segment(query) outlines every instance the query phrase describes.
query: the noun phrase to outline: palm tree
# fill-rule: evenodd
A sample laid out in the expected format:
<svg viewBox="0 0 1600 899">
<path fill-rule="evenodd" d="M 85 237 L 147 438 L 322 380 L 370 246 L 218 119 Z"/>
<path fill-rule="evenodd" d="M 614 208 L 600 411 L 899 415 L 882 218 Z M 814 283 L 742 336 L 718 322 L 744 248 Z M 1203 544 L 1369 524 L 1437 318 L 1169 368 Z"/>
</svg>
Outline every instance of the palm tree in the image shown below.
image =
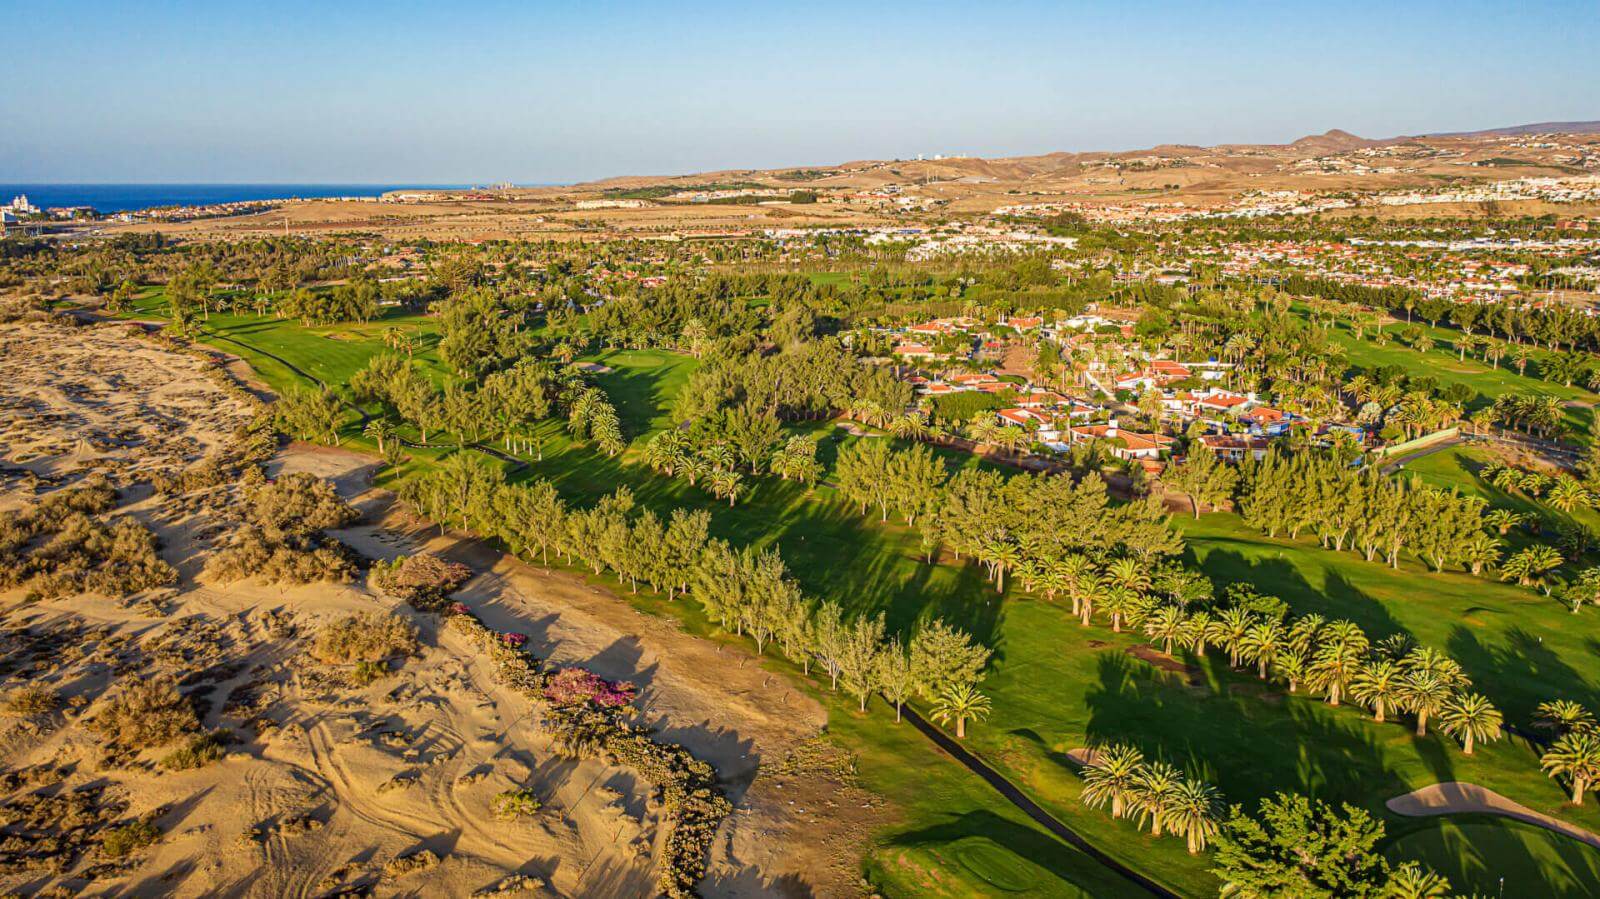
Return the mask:
<svg viewBox="0 0 1600 899">
<path fill-rule="evenodd" d="M 1574 731 L 1594 729 L 1596 721 L 1595 716 L 1580 704 L 1569 700 L 1544 701 L 1536 708 L 1535 723 L 1537 727 L 1560 735 Z"/>
<path fill-rule="evenodd" d="M 1400 680 L 1402 676 L 1399 667 L 1394 661 L 1384 659 L 1371 662 L 1363 666 L 1351 680 L 1350 694 L 1358 702 L 1373 709 L 1375 722 L 1385 723 L 1387 710 L 1397 701 Z"/>
<path fill-rule="evenodd" d="M 965 725 L 968 720 L 979 721 L 986 717 L 991 710 L 989 699 L 971 684 L 963 683 L 949 686 L 936 697 L 932 710 L 932 716 L 937 723 L 944 724 L 954 721 L 956 729 L 956 736 L 959 740 L 965 737 Z"/>
<path fill-rule="evenodd" d="M 1547 503 L 1560 511 L 1570 513 L 1577 507 L 1591 505 L 1592 499 L 1588 492 L 1576 478 L 1564 476 L 1558 479 L 1545 498 Z"/>
<path fill-rule="evenodd" d="M 1089 808 L 1099 808 L 1109 803 L 1111 817 L 1122 818 L 1136 781 L 1145 766 L 1142 752 L 1133 746 L 1119 743 L 1095 750 L 1083 773 L 1083 788 L 1080 799 Z"/>
<path fill-rule="evenodd" d="M 1244 659 L 1257 665 L 1259 679 L 1265 680 L 1268 676 L 1270 666 L 1286 644 L 1287 632 L 1281 623 L 1275 620 L 1268 619 L 1258 621 L 1249 628 L 1240 640 L 1240 654 Z"/>
<path fill-rule="evenodd" d="M 1325 691 L 1328 704 L 1337 707 L 1350 680 L 1357 672 L 1369 645 L 1368 639 L 1358 626 L 1348 621 L 1336 621 L 1325 627 L 1322 636 L 1323 644 L 1315 654 L 1308 672 L 1316 687 Z"/>
<path fill-rule="evenodd" d="M 1406 862 L 1392 872 L 1381 894 L 1384 899 L 1446 899 L 1453 894 L 1451 886 L 1447 879 L 1430 870 L 1425 869 L 1415 862 Z"/>
<path fill-rule="evenodd" d="M 727 498 L 729 507 L 733 507 L 742 488 L 742 476 L 735 471 L 718 469 L 711 472 L 708 479 L 711 492 L 718 498 Z"/>
<path fill-rule="evenodd" d="M 1472 755 L 1475 741 L 1491 742 L 1501 736 L 1502 715 L 1483 695 L 1475 693 L 1457 693 L 1443 705 L 1440 711 L 1440 721 L 1446 732 L 1463 741 L 1463 754 Z"/>
<path fill-rule="evenodd" d="M 1247 610 L 1241 607 L 1232 607 L 1222 611 L 1208 626 L 1206 638 L 1210 644 L 1228 652 L 1230 667 L 1238 668 L 1244 638 L 1257 619 Z"/>
<path fill-rule="evenodd" d="M 1500 541 L 1486 532 L 1476 532 L 1466 539 L 1461 548 L 1463 559 L 1474 576 L 1480 575 L 1485 567 L 1495 564 L 1501 558 Z"/>
<path fill-rule="evenodd" d="M 1566 776 L 1571 781 L 1572 801 L 1575 805 L 1582 805 L 1584 793 L 1590 783 L 1600 776 L 1600 734 L 1592 730 L 1577 730 L 1564 735 L 1541 757 L 1541 766 L 1551 777 Z"/>
<path fill-rule="evenodd" d="M 1411 649 L 1402 660 L 1403 665 L 1409 672 L 1425 672 L 1437 678 L 1447 687 L 1452 690 L 1461 690 L 1470 686 L 1470 680 L 1457 662 L 1444 653 L 1432 647 L 1423 646 Z"/>
<path fill-rule="evenodd" d="M 1218 832 L 1222 810 L 1221 796 L 1214 786 L 1197 780 L 1182 779 L 1168 792 L 1161 814 L 1163 826 L 1171 833 L 1184 837 L 1189 854 L 1195 854 L 1204 851 L 1208 840 Z"/>
<path fill-rule="evenodd" d="M 1173 789 L 1183 781 L 1182 772 L 1167 762 L 1156 761 L 1146 766 L 1134 780 L 1130 795 L 1135 810 L 1139 817 L 1138 824 L 1141 828 L 1148 819 L 1154 836 L 1161 836 L 1163 823 L 1162 812 Z"/>
<path fill-rule="evenodd" d="M 386 419 L 380 418 L 374 418 L 363 428 L 363 434 L 377 443 L 380 454 L 384 454 L 386 449 L 386 442 L 395 436 L 396 430 L 393 424 Z"/>
<path fill-rule="evenodd" d="M 1289 646 L 1293 649 L 1303 652 L 1308 653 L 1326 623 L 1326 619 L 1318 613 L 1309 613 L 1296 619 L 1290 627 L 1289 632 Z"/>
<path fill-rule="evenodd" d="M 1120 584 L 1110 584 L 1101 595 L 1101 611 L 1110 617 L 1114 633 L 1120 633 L 1123 620 L 1136 614 L 1142 597 L 1137 593 Z"/>
<path fill-rule="evenodd" d="M 1515 578 L 1521 586 L 1537 586 L 1549 593 L 1545 575 L 1562 564 L 1563 560 L 1559 552 L 1551 546 L 1538 544 L 1526 548 L 1509 557 L 1502 566 L 1502 580 L 1510 580 Z"/>
<path fill-rule="evenodd" d="M 1158 609 L 1145 620 L 1143 627 L 1145 633 L 1152 638 L 1152 643 L 1161 645 L 1164 654 L 1171 656 L 1174 642 L 1182 637 L 1186 628 L 1186 617 L 1180 607 L 1168 605 Z"/>
<path fill-rule="evenodd" d="M 1181 638 L 1181 645 L 1186 649 L 1195 653 L 1198 658 L 1204 658 L 1207 645 L 1207 635 L 1213 622 L 1213 617 L 1209 611 L 1202 609 L 1192 614 L 1186 619 L 1184 632 Z"/>
<path fill-rule="evenodd" d="M 1439 712 L 1452 695 L 1451 688 L 1438 677 L 1428 671 L 1412 671 L 1400 679 L 1397 696 L 1403 708 L 1417 716 L 1416 736 L 1426 736 L 1427 719 L 1430 715 Z"/>
<path fill-rule="evenodd" d="M 928 433 L 928 427 L 926 421 L 922 415 L 913 411 L 904 414 L 890 421 L 888 429 L 893 436 L 900 439 L 919 440 L 925 438 Z"/>
<path fill-rule="evenodd" d="M 1124 557 L 1112 561 L 1106 568 L 1103 578 L 1109 584 L 1122 586 L 1136 593 L 1145 593 L 1150 590 L 1152 582 L 1150 574 L 1138 561 L 1130 557 Z"/>
<path fill-rule="evenodd" d="M 1060 573 L 1072 603 L 1072 611 L 1075 616 L 1081 614 L 1081 606 L 1088 594 L 1092 591 L 1097 575 L 1093 561 L 1086 555 L 1075 553 L 1064 557 L 1060 562 Z M 1088 624 L 1088 617 L 1085 613 L 1083 623 Z"/>
<path fill-rule="evenodd" d="M 1287 682 L 1290 693 L 1296 693 L 1300 683 L 1306 679 L 1309 666 L 1308 656 L 1304 650 L 1291 647 L 1281 651 L 1273 662 L 1279 676 Z"/>
</svg>

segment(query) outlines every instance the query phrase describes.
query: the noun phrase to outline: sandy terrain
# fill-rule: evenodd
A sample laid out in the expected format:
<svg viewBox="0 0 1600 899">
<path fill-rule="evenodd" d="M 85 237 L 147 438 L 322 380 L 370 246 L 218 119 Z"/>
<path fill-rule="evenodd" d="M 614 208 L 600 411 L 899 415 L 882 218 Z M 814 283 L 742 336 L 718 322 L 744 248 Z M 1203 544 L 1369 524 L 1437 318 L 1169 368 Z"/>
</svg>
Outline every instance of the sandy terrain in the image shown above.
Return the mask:
<svg viewBox="0 0 1600 899">
<path fill-rule="evenodd" d="M 1474 813 L 1499 815 L 1533 824 L 1600 848 L 1600 835 L 1552 817 L 1539 813 L 1487 788 L 1471 783 L 1451 781 L 1430 785 L 1388 800 L 1385 806 L 1397 814 L 1413 817 Z"/>
<path fill-rule="evenodd" d="M 180 573 L 177 585 L 121 599 L 84 595 L 42 601 L 0 590 L 0 690 L 38 683 L 56 694 L 55 710 L 0 717 L 0 889 L 32 893 L 59 887 L 96 895 L 315 896 L 334 894 L 462 896 L 503 887 L 564 896 L 650 896 L 666 834 L 650 787 L 628 769 L 558 754 L 527 698 L 501 685 L 477 649 L 451 627 L 355 584 L 288 587 L 210 583 L 200 572 L 216 544 L 231 532 L 232 484 L 211 488 L 206 501 L 156 495 L 140 482 L 146 472 L 191 462 L 218 446 L 251 412 L 251 400 L 204 374 L 205 363 L 104 328 L 66 332 L 29 324 L 0 329 L 0 404 L 9 411 L 0 462 L 20 471 L 0 485 L 0 509 L 25 505 L 63 476 L 79 468 L 107 467 L 124 487 L 121 508 L 158 534 L 162 557 Z M 703 892 L 719 896 L 854 895 L 862 841 L 887 815 L 878 800 L 849 785 L 848 763 L 815 739 L 826 721 L 820 706 L 744 653 L 690 636 L 573 577 L 530 566 L 395 511 L 389 493 L 371 489 L 372 459 L 351 453 L 294 444 L 268 465 L 267 476 L 302 470 L 329 478 L 367 517 L 335 535 L 373 559 L 429 551 L 468 563 L 479 573 L 459 594 L 491 628 L 526 632 L 532 654 L 639 685 L 638 720 L 714 765 L 735 809 L 718 834 Z M 171 674 L 206 730 L 226 728 L 234 737 L 223 758 L 193 770 L 172 770 L 159 762 L 182 742 L 120 754 L 88 726 L 128 684 Z M 353 612 L 390 611 L 416 622 L 421 649 L 389 675 L 361 687 L 340 667 L 316 663 L 306 650 L 322 626 Z M 103 844 L 111 827 L 153 822 L 160 841 L 116 859 Z M 496 794 L 529 789 L 543 806 L 532 816 L 501 822 L 490 811 Z M 129 445 L 97 449 L 111 435 Z"/>
<path fill-rule="evenodd" d="M 1593 174 L 1600 137 L 1591 128 L 1550 141 L 1491 134 L 1365 139 L 1337 130 L 1284 144 L 1199 146 L 1170 145 L 1116 152 L 1061 152 L 1006 158 L 952 157 L 922 160 L 866 160 L 783 169 L 748 169 L 665 176 L 627 176 L 568 186 L 432 194 L 410 203 L 295 201 L 265 213 L 175 222 L 93 225 L 100 232 L 155 231 L 201 239 L 237 239 L 292 232 L 311 234 L 370 233 L 396 239 L 427 237 L 468 240 L 525 239 L 707 238 L 782 228 L 936 224 L 946 219 L 986 215 L 1003 206 L 1065 202 L 1098 205 L 1181 204 L 1202 209 L 1227 205 L 1247 193 L 1282 190 L 1320 192 L 1429 188 L 1444 184 Z M 581 202 L 614 198 L 609 191 L 658 186 L 692 190 L 726 184 L 757 185 L 770 190 L 810 189 L 820 193 L 821 203 L 756 206 L 652 201 L 639 208 L 578 208 Z M 1479 214 L 1475 203 L 1407 206 L 1369 205 L 1333 214 L 1405 218 Z M 1501 204 L 1504 215 L 1593 216 L 1600 205 L 1527 200 Z M 913 199 L 917 212 L 899 210 L 894 200 Z M 1571 164 L 1586 153 L 1584 166 Z"/>
<path fill-rule="evenodd" d="M 74 472 L 103 471 L 116 483 L 127 484 L 196 460 L 222 446 L 235 429 L 249 420 L 253 407 L 249 401 L 223 388 L 202 357 L 168 351 L 153 343 L 131 337 L 129 326 L 107 325 L 69 329 L 52 323 L 0 325 L 0 462 L 12 472 L 9 478 L 0 473 L 0 484 L 15 480 L 21 468 L 48 480 Z"/>
</svg>

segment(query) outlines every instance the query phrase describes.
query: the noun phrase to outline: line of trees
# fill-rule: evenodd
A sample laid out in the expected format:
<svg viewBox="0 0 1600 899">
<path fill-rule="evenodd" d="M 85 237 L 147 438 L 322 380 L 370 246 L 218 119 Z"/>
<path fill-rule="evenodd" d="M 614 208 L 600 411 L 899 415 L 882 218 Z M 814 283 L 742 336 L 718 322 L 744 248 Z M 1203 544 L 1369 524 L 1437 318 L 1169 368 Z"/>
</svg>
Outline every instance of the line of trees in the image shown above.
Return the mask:
<svg viewBox="0 0 1600 899">
<path fill-rule="evenodd" d="M 925 623 L 904 639 L 887 634 L 885 615 L 851 614 L 835 600 L 819 601 L 804 596 L 775 549 L 738 548 L 709 534 L 710 516 L 704 511 L 675 510 L 665 521 L 652 510 L 639 508 L 627 488 L 621 488 L 585 510 L 567 506 L 547 481 L 506 484 L 495 470 L 459 453 L 435 469 L 402 482 L 400 497 L 427 518 L 502 539 L 513 551 L 547 560 L 551 551 L 598 574 L 608 571 L 637 591 L 641 583 L 668 596 L 690 596 L 725 630 L 751 640 L 761 655 L 772 645 L 809 675 L 814 664 L 828 677 L 830 689 L 843 689 L 857 699 L 863 712 L 871 695 L 879 692 L 899 712 L 908 699 L 917 695 L 929 703 L 934 719 L 953 723 L 958 736 L 964 736 L 966 723 L 986 716 L 989 702 L 976 688 L 991 653 L 959 629 L 937 619 Z"/>
<path fill-rule="evenodd" d="M 1294 539 L 1308 531 L 1315 534 L 1326 549 L 1357 552 L 1370 562 L 1381 557 L 1392 567 L 1398 567 L 1403 552 L 1409 551 L 1439 572 L 1451 565 L 1460 565 L 1476 573 L 1500 559 L 1499 541 L 1485 529 L 1485 502 L 1479 498 L 1382 475 L 1374 465 L 1360 470 L 1329 456 L 1313 453 L 1285 454 L 1274 450 L 1258 461 L 1246 462 L 1240 469 L 1239 506 L 1245 521 L 1273 538 L 1283 533 Z"/>
<path fill-rule="evenodd" d="M 1082 770 L 1083 788 L 1080 799 L 1089 808 L 1108 807 L 1113 818 L 1136 817 L 1141 828 L 1148 822 L 1153 835 L 1160 836 L 1165 832 L 1184 838 L 1189 854 L 1199 854 L 1219 830 L 1223 807 L 1222 796 L 1214 786 L 1196 778 L 1190 778 L 1172 764 L 1159 760 L 1147 761 L 1140 750 L 1127 744 L 1117 743 L 1094 749 Z"/>
</svg>

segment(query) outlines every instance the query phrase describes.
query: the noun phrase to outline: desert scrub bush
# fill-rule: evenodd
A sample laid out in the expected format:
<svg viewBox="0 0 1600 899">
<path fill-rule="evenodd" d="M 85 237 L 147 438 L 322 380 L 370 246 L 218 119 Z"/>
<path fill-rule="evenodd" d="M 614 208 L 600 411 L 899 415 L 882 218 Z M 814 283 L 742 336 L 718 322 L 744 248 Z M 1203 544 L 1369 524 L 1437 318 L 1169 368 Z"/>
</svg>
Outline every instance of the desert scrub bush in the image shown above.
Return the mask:
<svg viewBox="0 0 1600 899">
<path fill-rule="evenodd" d="M 19 717 L 30 717 L 47 714 L 55 710 L 58 700 L 54 691 L 42 684 L 35 683 L 21 686 L 7 691 L 0 700 L 0 710 L 9 715 Z"/>
<path fill-rule="evenodd" d="M 243 525 L 233 536 L 227 545 L 208 560 L 204 570 L 207 577 L 226 583 L 252 577 L 269 584 L 306 584 L 320 582 L 345 583 L 354 579 L 357 569 L 350 552 L 344 545 L 318 534 L 274 537 L 256 525 Z"/>
<path fill-rule="evenodd" d="M 387 661 L 383 660 L 376 661 L 359 661 L 349 676 L 351 680 L 356 686 L 366 686 L 389 675 L 391 671 Z"/>
<path fill-rule="evenodd" d="M 369 572 L 370 583 L 381 593 L 427 611 L 442 611 L 446 606 L 448 596 L 457 590 L 471 578 L 473 572 L 468 566 L 444 560 L 432 555 L 402 556 L 389 563 L 376 562 Z"/>
<path fill-rule="evenodd" d="M 170 770 L 188 770 L 201 768 L 221 759 L 226 753 L 226 746 L 233 741 L 231 731 L 223 729 L 195 736 L 184 746 L 161 759 L 160 764 Z"/>
<path fill-rule="evenodd" d="M 249 495 L 249 519 L 263 529 L 288 534 L 301 534 L 344 526 L 354 521 L 359 514 L 338 496 L 330 482 L 306 473 L 292 473 L 252 490 Z"/>
<path fill-rule="evenodd" d="M 409 620 L 397 614 L 359 613 L 329 624 L 319 632 L 311 649 L 312 656 L 324 664 L 343 664 L 365 662 L 381 662 L 398 655 L 411 655 L 418 650 L 417 629 Z"/>
<path fill-rule="evenodd" d="M 102 837 L 102 850 L 105 855 L 114 859 L 120 859 L 159 841 L 162 832 L 152 822 L 140 820 L 106 830 Z"/>
<path fill-rule="evenodd" d="M 100 476 L 80 486 L 51 493 L 34 506 L 0 516 L 0 588 L 25 587 L 40 598 L 53 598 L 91 591 L 119 597 L 175 582 L 178 574 L 158 556 L 155 536 L 132 518 L 117 517 L 104 521 L 102 516 L 116 505 L 116 493 Z"/>
<path fill-rule="evenodd" d="M 491 803 L 491 809 L 496 819 L 503 820 L 513 820 L 534 815 L 543 807 L 533 790 L 525 788 L 503 791 L 494 797 Z"/>
<path fill-rule="evenodd" d="M 252 576 L 268 583 L 349 582 L 357 571 L 350 550 L 321 531 L 353 522 L 358 514 L 338 496 L 330 483 L 305 473 L 294 473 L 253 488 L 248 493 L 245 522 L 225 546 L 206 563 L 205 573 L 225 583 Z"/>
<path fill-rule="evenodd" d="M 174 680 L 169 675 L 151 679 L 131 681 L 122 687 L 89 722 L 89 727 L 108 743 L 137 750 L 168 745 L 180 737 L 198 731 L 200 724 L 191 704 L 178 691 Z"/>
</svg>

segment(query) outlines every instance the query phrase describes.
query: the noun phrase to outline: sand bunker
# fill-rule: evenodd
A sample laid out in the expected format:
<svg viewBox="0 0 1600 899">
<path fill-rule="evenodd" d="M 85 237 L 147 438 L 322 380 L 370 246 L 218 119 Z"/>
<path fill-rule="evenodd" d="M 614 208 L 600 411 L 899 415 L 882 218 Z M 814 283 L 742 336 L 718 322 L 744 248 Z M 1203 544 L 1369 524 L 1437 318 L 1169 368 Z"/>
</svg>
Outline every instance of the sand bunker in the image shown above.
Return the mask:
<svg viewBox="0 0 1600 899">
<path fill-rule="evenodd" d="M 1577 826 L 1537 812 L 1491 790 L 1476 784 L 1452 781 L 1432 785 L 1392 798 L 1386 802 L 1387 808 L 1397 814 L 1414 817 L 1469 813 L 1478 813 L 1498 815 L 1533 824 L 1600 848 L 1600 836 Z"/>
</svg>

